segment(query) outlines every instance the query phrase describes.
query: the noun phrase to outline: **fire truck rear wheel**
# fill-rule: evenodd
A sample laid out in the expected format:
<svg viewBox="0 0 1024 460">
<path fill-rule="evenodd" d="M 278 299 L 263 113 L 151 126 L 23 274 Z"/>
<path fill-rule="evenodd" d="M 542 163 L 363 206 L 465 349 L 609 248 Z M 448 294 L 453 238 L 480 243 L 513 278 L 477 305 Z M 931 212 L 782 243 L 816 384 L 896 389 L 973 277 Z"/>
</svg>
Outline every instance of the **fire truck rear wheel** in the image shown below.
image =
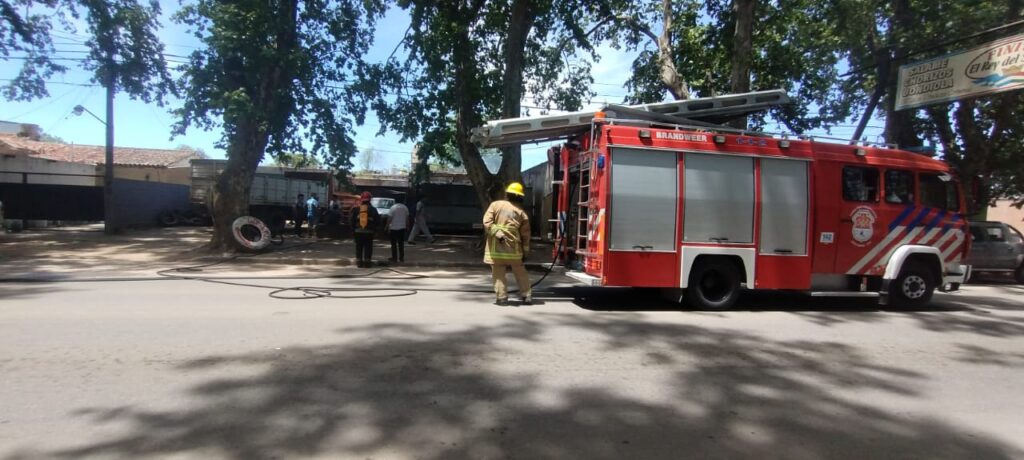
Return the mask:
<svg viewBox="0 0 1024 460">
<path fill-rule="evenodd" d="M 904 266 L 900 274 L 892 283 L 889 288 L 889 295 L 895 305 L 907 307 L 921 307 L 930 301 L 936 286 L 933 272 L 919 262 L 911 262 Z"/>
<path fill-rule="evenodd" d="M 726 310 L 732 307 L 738 299 L 740 292 L 740 273 L 736 264 L 728 260 L 720 258 L 706 258 L 697 261 L 690 273 L 689 284 L 685 295 L 687 303 L 690 307 L 705 310 Z"/>
</svg>

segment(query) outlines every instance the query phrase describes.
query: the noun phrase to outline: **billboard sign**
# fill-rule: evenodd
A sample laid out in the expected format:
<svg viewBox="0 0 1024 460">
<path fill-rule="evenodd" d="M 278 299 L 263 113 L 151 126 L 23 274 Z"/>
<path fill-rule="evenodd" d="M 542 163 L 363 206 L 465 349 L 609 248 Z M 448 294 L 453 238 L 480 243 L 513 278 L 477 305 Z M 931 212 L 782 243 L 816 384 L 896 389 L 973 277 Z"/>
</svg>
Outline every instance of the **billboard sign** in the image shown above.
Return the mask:
<svg viewBox="0 0 1024 460">
<path fill-rule="evenodd" d="M 901 110 L 976 96 L 1024 88 L 1024 33 L 994 41 L 970 50 L 955 52 L 940 57 L 901 66 L 899 71 L 895 109 Z"/>
</svg>

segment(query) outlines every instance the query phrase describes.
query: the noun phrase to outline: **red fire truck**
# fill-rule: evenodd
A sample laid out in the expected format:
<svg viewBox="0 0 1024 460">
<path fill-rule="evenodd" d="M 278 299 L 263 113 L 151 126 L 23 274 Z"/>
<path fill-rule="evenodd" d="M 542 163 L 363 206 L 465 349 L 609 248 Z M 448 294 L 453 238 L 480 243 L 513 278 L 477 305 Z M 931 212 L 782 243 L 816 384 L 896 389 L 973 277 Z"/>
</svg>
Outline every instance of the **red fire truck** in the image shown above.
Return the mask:
<svg viewBox="0 0 1024 460">
<path fill-rule="evenodd" d="M 847 144 L 726 128 L 722 123 L 789 101 L 784 91 L 769 91 L 638 106 L 607 106 L 601 111 L 492 121 L 474 132 L 474 141 L 484 148 L 543 141 L 566 140 L 548 152 L 556 214 L 551 220 L 558 257 L 573 278 L 590 285 L 663 288 L 672 297 L 701 309 L 726 309 L 732 307 L 742 289 L 793 290 L 823 296 L 879 296 L 883 304 L 921 305 L 929 301 L 935 289 L 954 291 L 969 275 L 969 267 L 961 264 L 969 250 L 963 198 L 957 179 L 948 164 L 923 154 L 863 143 Z"/>
</svg>

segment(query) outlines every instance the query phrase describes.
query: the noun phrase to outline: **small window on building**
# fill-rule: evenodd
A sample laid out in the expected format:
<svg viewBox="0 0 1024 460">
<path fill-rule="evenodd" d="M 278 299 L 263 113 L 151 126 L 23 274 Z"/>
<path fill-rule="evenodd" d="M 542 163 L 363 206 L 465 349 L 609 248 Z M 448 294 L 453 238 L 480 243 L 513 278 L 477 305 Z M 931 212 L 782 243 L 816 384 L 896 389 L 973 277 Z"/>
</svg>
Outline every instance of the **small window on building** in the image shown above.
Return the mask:
<svg viewBox="0 0 1024 460">
<path fill-rule="evenodd" d="M 913 193 L 913 175 L 911 172 L 902 170 L 888 170 L 885 174 L 885 197 L 887 203 L 902 204 L 913 204 L 914 200 Z"/>
<path fill-rule="evenodd" d="M 878 196 L 879 173 L 875 168 L 851 167 L 843 167 L 843 198 L 848 201 L 869 202 L 877 202 Z"/>
<path fill-rule="evenodd" d="M 960 210 L 959 202 L 960 198 L 956 182 L 952 180 L 951 176 L 947 174 L 919 174 L 919 193 L 921 205 L 928 207 L 941 209 L 955 212 Z"/>
</svg>

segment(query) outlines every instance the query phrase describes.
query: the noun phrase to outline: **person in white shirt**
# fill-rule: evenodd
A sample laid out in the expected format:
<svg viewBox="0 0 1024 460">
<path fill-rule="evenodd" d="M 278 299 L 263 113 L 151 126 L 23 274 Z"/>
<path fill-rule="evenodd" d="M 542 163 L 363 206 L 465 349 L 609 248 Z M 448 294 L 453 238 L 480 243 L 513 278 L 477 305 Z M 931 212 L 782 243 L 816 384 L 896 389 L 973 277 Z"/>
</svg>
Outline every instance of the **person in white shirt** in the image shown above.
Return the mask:
<svg viewBox="0 0 1024 460">
<path fill-rule="evenodd" d="M 404 256 L 405 234 L 409 219 L 409 211 L 407 207 L 399 201 L 390 208 L 390 212 L 386 223 L 390 237 L 391 249 L 391 258 L 389 259 L 392 263 L 399 262 L 404 262 Z"/>
<path fill-rule="evenodd" d="M 415 244 L 414 240 L 419 232 L 422 232 L 428 240 L 428 243 L 433 243 L 434 239 L 429 230 L 427 223 L 426 200 L 422 199 L 417 202 L 415 216 L 413 221 L 413 225 L 407 240 L 407 244 Z"/>
</svg>

